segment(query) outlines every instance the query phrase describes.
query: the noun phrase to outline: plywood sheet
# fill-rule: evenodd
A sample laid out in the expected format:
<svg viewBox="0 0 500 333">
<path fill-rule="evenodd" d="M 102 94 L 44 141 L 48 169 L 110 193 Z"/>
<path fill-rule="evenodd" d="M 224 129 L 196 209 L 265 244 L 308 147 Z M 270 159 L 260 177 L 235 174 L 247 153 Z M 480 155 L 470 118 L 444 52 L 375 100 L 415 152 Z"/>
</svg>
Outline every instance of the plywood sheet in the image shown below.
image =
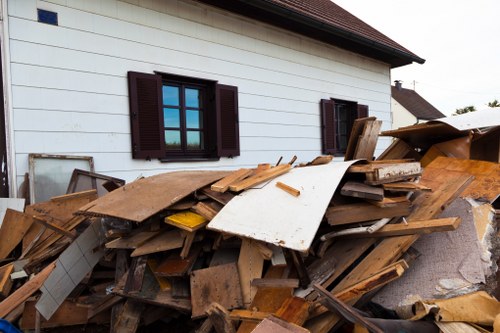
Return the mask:
<svg viewBox="0 0 500 333">
<path fill-rule="evenodd" d="M 85 206 L 80 209 L 79 214 L 90 216 L 109 216 L 137 222 L 141 222 L 171 205 L 179 201 L 194 191 L 212 183 L 226 176 L 230 172 L 222 171 L 180 171 L 161 174 L 141 179 L 128 184 Z"/>
<path fill-rule="evenodd" d="M 5 198 L 0 198 L 0 227 L 1 225 L 3 220 L 7 209 L 12 209 L 17 211 L 22 212 L 24 211 L 25 201 L 25 199 Z"/>
<path fill-rule="evenodd" d="M 296 168 L 286 174 L 276 178 L 260 189 L 250 189 L 235 197 L 229 202 L 207 226 L 207 228 L 259 240 L 299 251 L 307 251 L 311 244 L 335 190 L 348 168 L 354 161 L 347 162 L 334 162 L 324 165 Z M 291 196 L 274 185 L 279 181 L 301 190 L 301 195 L 297 197 Z"/>
<path fill-rule="evenodd" d="M 0 227 L 0 259 L 6 258 L 13 249 L 20 243 L 30 227 L 34 221 L 33 217 L 15 210 L 7 209 L 4 219 L 3 223 Z"/>
</svg>

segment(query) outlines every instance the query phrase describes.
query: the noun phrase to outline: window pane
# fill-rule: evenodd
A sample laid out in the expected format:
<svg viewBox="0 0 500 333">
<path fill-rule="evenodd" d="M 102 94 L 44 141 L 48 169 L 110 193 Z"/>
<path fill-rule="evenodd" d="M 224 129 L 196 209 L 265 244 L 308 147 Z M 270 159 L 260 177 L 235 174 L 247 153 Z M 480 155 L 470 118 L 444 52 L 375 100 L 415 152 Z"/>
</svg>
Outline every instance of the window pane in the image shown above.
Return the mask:
<svg viewBox="0 0 500 333">
<path fill-rule="evenodd" d="M 164 108 L 164 127 L 172 127 L 179 128 L 180 126 L 180 114 L 179 109 L 169 108 Z"/>
<path fill-rule="evenodd" d="M 194 110 L 186 110 L 186 127 L 188 128 L 195 129 L 199 129 L 203 128 L 202 113 L 202 111 Z"/>
<path fill-rule="evenodd" d="M 166 130 L 165 133 L 165 138 L 166 148 L 170 150 L 174 150 L 173 149 L 177 150 L 181 149 L 181 138 L 180 131 Z"/>
<path fill-rule="evenodd" d="M 185 90 L 185 105 L 186 107 L 195 108 L 200 108 L 200 93 L 199 89 L 187 88 Z"/>
<path fill-rule="evenodd" d="M 203 134 L 202 132 L 194 131 L 187 131 L 187 149 L 190 150 L 202 150 L 203 148 Z"/>
<path fill-rule="evenodd" d="M 164 85 L 163 88 L 163 105 L 179 106 L 179 87 L 174 86 L 170 86 Z"/>
</svg>

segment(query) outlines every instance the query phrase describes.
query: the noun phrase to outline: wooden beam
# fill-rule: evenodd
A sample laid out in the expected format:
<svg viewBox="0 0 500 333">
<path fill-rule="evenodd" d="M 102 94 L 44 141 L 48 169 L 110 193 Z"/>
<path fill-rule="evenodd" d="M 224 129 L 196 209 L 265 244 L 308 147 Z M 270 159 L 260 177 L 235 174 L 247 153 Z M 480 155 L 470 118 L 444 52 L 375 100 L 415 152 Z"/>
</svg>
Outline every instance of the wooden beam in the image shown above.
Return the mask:
<svg viewBox="0 0 500 333">
<path fill-rule="evenodd" d="M 223 193 L 226 192 L 231 184 L 238 182 L 249 176 L 253 173 L 253 169 L 248 169 L 242 168 L 232 173 L 215 183 L 210 186 L 211 190 L 217 192 Z"/>
<path fill-rule="evenodd" d="M 36 222 L 41 224 L 49 229 L 50 229 L 60 234 L 73 240 L 76 238 L 76 235 L 73 233 L 64 229 L 65 228 L 59 227 L 60 226 L 54 224 L 39 216 L 33 216 L 33 217 Z"/>
<path fill-rule="evenodd" d="M 118 315 L 118 319 L 115 324 L 114 331 L 118 333 L 135 333 L 139 325 L 142 312 L 145 307 L 144 303 L 131 299 L 127 299 L 121 310 L 120 314 Z"/>
<path fill-rule="evenodd" d="M 205 218 L 206 220 L 211 221 L 217 214 L 220 210 L 221 209 L 217 209 L 212 206 L 200 201 L 195 205 L 191 208 L 191 210 Z"/>
<path fill-rule="evenodd" d="M 341 194 L 345 196 L 355 197 L 358 198 L 369 199 L 373 200 L 380 201 L 384 199 L 384 191 L 382 188 L 371 186 L 359 182 L 349 181 L 341 188 Z"/>
<path fill-rule="evenodd" d="M 362 222 L 382 219 L 383 218 L 388 218 L 406 216 L 411 213 L 410 212 L 411 205 L 409 201 L 405 201 L 389 207 L 378 207 L 369 203 L 360 203 L 340 205 L 331 207 L 328 207 L 325 215 L 327 220 L 330 225 L 342 225 Z"/>
<path fill-rule="evenodd" d="M 292 187 L 281 182 L 277 182 L 276 184 L 276 188 L 277 187 L 292 195 L 293 196 L 298 197 L 300 194 L 300 190 L 298 190 Z"/>
<path fill-rule="evenodd" d="M 257 185 L 264 182 L 274 178 L 278 176 L 288 172 L 292 167 L 288 164 L 283 164 L 285 165 L 280 165 L 270 169 L 266 170 L 239 182 L 229 186 L 230 191 L 238 192 Z"/>
<path fill-rule="evenodd" d="M 229 312 L 221 305 L 217 303 L 213 302 L 208 308 L 206 312 L 207 312 L 209 318 L 212 323 L 214 328 L 217 333 L 235 333 L 235 329 L 233 324 L 230 318 Z"/>
</svg>

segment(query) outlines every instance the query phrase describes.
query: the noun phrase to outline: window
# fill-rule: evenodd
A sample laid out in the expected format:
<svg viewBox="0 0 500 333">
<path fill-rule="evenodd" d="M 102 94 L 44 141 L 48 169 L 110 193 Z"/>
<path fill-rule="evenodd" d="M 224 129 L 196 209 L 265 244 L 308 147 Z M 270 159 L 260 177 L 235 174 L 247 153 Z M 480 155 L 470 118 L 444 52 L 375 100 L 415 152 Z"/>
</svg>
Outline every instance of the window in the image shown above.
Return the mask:
<svg viewBox="0 0 500 333">
<path fill-rule="evenodd" d="M 239 141 L 237 87 L 218 84 L 214 81 L 169 74 L 152 74 L 128 72 L 129 86 L 130 111 L 132 134 L 132 150 L 133 158 L 142 159 L 158 158 L 162 160 L 188 160 L 211 159 L 222 157 L 231 157 L 239 155 Z"/>
<path fill-rule="evenodd" d="M 355 119 L 369 116 L 368 115 L 368 106 L 357 104 L 356 102 L 333 99 L 324 99 L 320 101 L 321 111 L 322 143 L 322 150 L 323 154 L 334 154 L 339 155 L 345 153 L 353 124 Z"/>
</svg>

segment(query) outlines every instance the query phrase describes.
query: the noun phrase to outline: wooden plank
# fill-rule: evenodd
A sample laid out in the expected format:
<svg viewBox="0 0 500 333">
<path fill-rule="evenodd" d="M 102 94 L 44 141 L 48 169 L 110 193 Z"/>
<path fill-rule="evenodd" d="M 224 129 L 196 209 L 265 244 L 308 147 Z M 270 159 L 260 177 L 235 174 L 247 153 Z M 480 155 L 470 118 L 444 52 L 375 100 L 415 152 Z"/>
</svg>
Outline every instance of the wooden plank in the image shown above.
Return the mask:
<svg viewBox="0 0 500 333">
<path fill-rule="evenodd" d="M 234 199 L 235 194 L 229 192 L 221 193 L 213 191 L 208 187 L 205 187 L 201 189 L 201 193 L 218 202 L 223 205 L 226 205 L 233 197 Z"/>
<path fill-rule="evenodd" d="M 264 260 L 260 254 L 260 252 L 256 242 L 250 239 L 244 238 L 242 241 L 238 263 L 238 270 L 244 305 L 248 306 L 251 303 L 257 289 L 251 285 L 252 280 L 261 278 L 263 270 Z"/>
<path fill-rule="evenodd" d="M 109 313 L 103 312 L 89 320 L 88 316 L 89 308 L 80 306 L 77 303 L 69 301 L 65 301 L 49 320 L 40 320 L 41 328 L 52 328 L 65 326 L 84 325 L 90 323 L 95 323 L 101 325 L 105 324 L 109 322 Z M 35 329 L 36 314 L 35 301 L 28 301 L 25 305 L 22 318 L 20 322 L 20 328 L 23 330 L 31 330 Z"/>
<path fill-rule="evenodd" d="M 349 181 L 342 186 L 341 191 L 341 195 L 359 198 L 370 199 L 380 201 L 384 199 L 384 191 L 382 188 L 370 186 L 359 182 Z"/>
<path fill-rule="evenodd" d="M 309 310 L 311 303 L 304 299 L 299 297 L 290 297 L 284 301 L 280 308 L 274 314 L 281 319 L 294 324 L 301 326 L 305 323 L 309 316 Z"/>
<path fill-rule="evenodd" d="M 81 207 L 77 213 L 88 216 L 109 216 L 137 222 L 141 222 L 174 204 L 186 197 L 193 192 L 226 176 L 229 173 L 225 171 L 181 171 L 177 172 L 169 172 L 137 180 L 121 187 L 96 200 L 94 203 Z"/>
<path fill-rule="evenodd" d="M 172 285 L 170 281 L 167 278 L 159 276 L 155 274 L 154 275 L 160 287 L 161 292 L 162 291 L 168 291 L 172 289 Z M 148 265 L 149 269 L 153 272 L 155 272 L 158 266 L 158 264 L 157 260 L 153 259 L 148 259 Z"/>
<path fill-rule="evenodd" d="M 281 287 L 298 288 L 299 284 L 299 280 L 297 279 L 281 279 L 283 278 L 273 279 L 264 278 L 262 279 L 254 279 L 251 281 L 251 285 L 255 287 L 257 287 L 264 288 L 262 287 L 272 288 Z"/>
<path fill-rule="evenodd" d="M 208 307 L 212 302 L 216 302 L 228 309 L 234 309 L 242 306 L 243 302 L 238 274 L 238 269 L 235 263 L 223 265 L 192 271 L 190 279 L 191 289 L 192 317 L 197 318 L 204 316 Z"/>
<path fill-rule="evenodd" d="M 41 224 L 47 228 L 52 230 L 61 235 L 69 238 L 73 240 L 77 237 L 76 236 L 75 233 L 73 233 L 59 226 L 48 221 L 41 217 L 34 215 L 33 218 L 37 223 Z"/>
<path fill-rule="evenodd" d="M 395 183 L 381 184 L 384 189 L 384 190 L 396 192 L 407 192 L 428 191 L 432 191 L 432 189 L 415 182 L 399 182 Z"/>
<path fill-rule="evenodd" d="M 472 180 L 470 175 L 462 173 L 438 169 L 426 168 L 424 171 L 421 182 L 425 186 L 433 187 L 433 192 L 423 192 L 414 201 L 415 208 L 407 219 L 408 222 L 431 219 L 436 217 L 469 185 Z M 366 278 L 382 268 L 394 262 L 418 239 L 419 235 L 412 235 L 410 236 L 398 236 L 385 239 L 372 251 L 339 283 L 333 288 L 333 294 Z M 321 316 L 310 321 L 307 326 L 313 333 L 327 333 L 338 321 L 340 317 L 330 314 L 325 316 Z"/>
<path fill-rule="evenodd" d="M 132 333 L 136 332 L 140 322 L 141 315 L 145 307 L 143 303 L 131 299 L 127 299 L 124 305 L 121 310 L 121 312 L 118 317 L 118 320 L 115 324 L 114 331 L 118 333 Z"/>
<path fill-rule="evenodd" d="M 360 203 L 340 205 L 331 207 L 328 208 L 325 215 L 329 224 L 332 225 L 341 225 L 355 223 L 394 217 L 407 216 L 410 212 L 411 205 L 409 201 L 405 201 L 389 207 L 378 207 L 369 203 Z"/>
<path fill-rule="evenodd" d="M 243 310 L 237 309 L 231 311 L 230 316 L 231 319 L 237 321 L 242 321 L 249 322 L 257 324 L 263 320 L 271 315 L 273 313 L 268 312 L 264 312 L 252 310 Z"/>
<path fill-rule="evenodd" d="M 276 185 L 279 188 L 292 195 L 296 197 L 300 195 L 300 190 L 298 190 L 292 187 L 281 182 L 277 182 Z"/>
<path fill-rule="evenodd" d="M 0 303 L 0 318 L 3 318 L 16 308 L 18 306 L 25 301 L 34 293 L 39 290 L 44 282 L 48 277 L 55 267 L 55 262 L 53 262 L 48 265 L 40 272 L 14 292 L 8 297 Z"/>
<path fill-rule="evenodd" d="M 412 177 L 421 174 L 422 170 L 421 166 L 419 162 L 411 162 L 409 163 L 401 163 L 394 165 L 389 165 L 387 166 L 383 165 L 375 168 L 374 173 L 374 181 L 392 180 L 392 179 L 404 176 L 405 177 Z"/>
<path fill-rule="evenodd" d="M 196 205 L 195 205 L 191 208 L 194 212 L 200 215 L 206 219 L 207 221 L 211 221 L 217 214 L 220 210 L 222 208 L 216 207 L 215 206 L 217 205 L 210 205 L 204 202 L 199 201 Z"/>
<path fill-rule="evenodd" d="M 176 213 L 165 218 L 165 223 L 169 224 L 189 232 L 193 232 L 205 226 L 209 222 L 204 217 L 196 213 L 189 211 L 182 212 Z"/>
<path fill-rule="evenodd" d="M 179 252 L 170 254 L 167 258 L 161 261 L 154 272 L 156 276 L 167 277 L 181 277 L 189 274 L 195 263 L 201 250 L 201 246 L 196 246 L 185 259 L 181 258 Z"/>
<path fill-rule="evenodd" d="M 378 207 L 383 208 L 393 207 L 398 205 L 402 203 L 408 203 L 409 205 L 409 201 L 406 196 L 401 196 L 397 197 L 384 197 L 384 199 L 380 201 L 367 199 L 366 200 L 370 203 Z"/>
<path fill-rule="evenodd" d="M 229 186 L 229 189 L 234 192 L 238 192 L 257 185 L 272 179 L 278 176 L 288 172 L 292 167 L 288 164 L 283 164 L 270 169 L 259 173 L 256 175 L 247 178 L 243 180 Z"/>
<path fill-rule="evenodd" d="M 210 186 L 211 190 L 217 192 L 223 193 L 226 192 L 231 184 L 238 182 L 249 176 L 253 173 L 253 169 L 248 169 L 242 168 L 238 170 L 233 172 L 227 176 L 215 183 Z"/>
<path fill-rule="evenodd" d="M 380 154 L 377 158 L 377 160 L 403 159 L 404 158 L 412 158 L 416 160 L 420 160 L 421 156 L 415 149 L 401 139 L 395 139 L 385 151 Z"/>
<path fill-rule="evenodd" d="M 435 232 L 441 232 L 452 231 L 457 229 L 461 221 L 460 217 L 456 217 L 450 218 L 433 219 L 421 221 L 414 221 L 410 224 L 399 223 L 397 224 L 388 224 L 373 233 L 367 233 L 343 236 L 341 237 L 353 238 L 376 237 L 386 237 L 419 234 L 427 234 Z"/>
<path fill-rule="evenodd" d="M 180 248 L 183 246 L 184 241 L 184 237 L 179 230 L 169 230 L 163 232 L 156 236 L 150 239 L 144 244 L 138 247 L 132 252 L 131 257 L 134 257 L 154 253 Z"/>
<path fill-rule="evenodd" d="M 128 293 L 132 293 L 139 292 L 142 288 L 142 284 L 146 267 L 147 261 L 147 256 L 140 256 L 132 259 L 129 271 L 128 271 L 126 283 L 124 287 L 124 292 Z"/>
<path fill-rule="evenodd" d="M 304 328 L 294 324 L 285 321 L 276 317 L 270 316 L 262 321 L 252 332 L 255 333 L 310 333 L 310 331 Z"/>
<path fill-rule="evenodd" d="M 186 259 L 189 255 L 192 245 L 195 239 L 196 233 L 197 232 L 187 232 L 187 234 L 184 241 L 183 247 L 180 253 L 180 258 L 182 259 Z"/>
<path fill-rule="evenodd" d="M 368 122 L 374 121 L 377 119 L 374 117 L 366 117 L 364 118 L 359 118 L 354 120 L 351 130 L 351 132 L 344 157 L 345 162 L 346 161 L 355 159 L 354 154 L 361 136 L 364 130 L 365 126 Z"/>
<path fill-rule="evenodd" d="M 5 259 L 10 253 L 23 239 L 29 229 L 32 225 L 34 221 L 30 215 L 14 210 L 7 208 L 3 221 L 0 227 L 0 259 Z"/>
<path fill-rule="evenodd" d="M 212 323 L 214 328 L 217 333 L 235 333 L 235 329 L 233 324 L 230 319 L 229 312 L 224 307 L 214 301 L 208 308 L 206 312 Z"/>
<path fill-rule="evenodd" d="M 13 271 L 14 267 L 14 263 L 11 263 L 0 267 L 0 300 L 5 298 L 8 297 L 12 287 L 12 280 L 10 275 Z"/>
<path fill-rule="evenodd" d="M 142 245 L 152 238 L 158 235 L 160 231 L 142 231 L 133 235 L 116 239 L 113 240 L 105 244 L 106 248 L 115 249 L 135 249 Z"/>
<path fill-rule="evenodd" d="M 374 154 L 378 139 L 378 136 L 382 125 L 382 121 L 378 120 L 373 120 L 366 122 L 363 131 L 358 140 L 352 159 L 364 159 L 371 160 L 374 158 Z"/>
</svg>

